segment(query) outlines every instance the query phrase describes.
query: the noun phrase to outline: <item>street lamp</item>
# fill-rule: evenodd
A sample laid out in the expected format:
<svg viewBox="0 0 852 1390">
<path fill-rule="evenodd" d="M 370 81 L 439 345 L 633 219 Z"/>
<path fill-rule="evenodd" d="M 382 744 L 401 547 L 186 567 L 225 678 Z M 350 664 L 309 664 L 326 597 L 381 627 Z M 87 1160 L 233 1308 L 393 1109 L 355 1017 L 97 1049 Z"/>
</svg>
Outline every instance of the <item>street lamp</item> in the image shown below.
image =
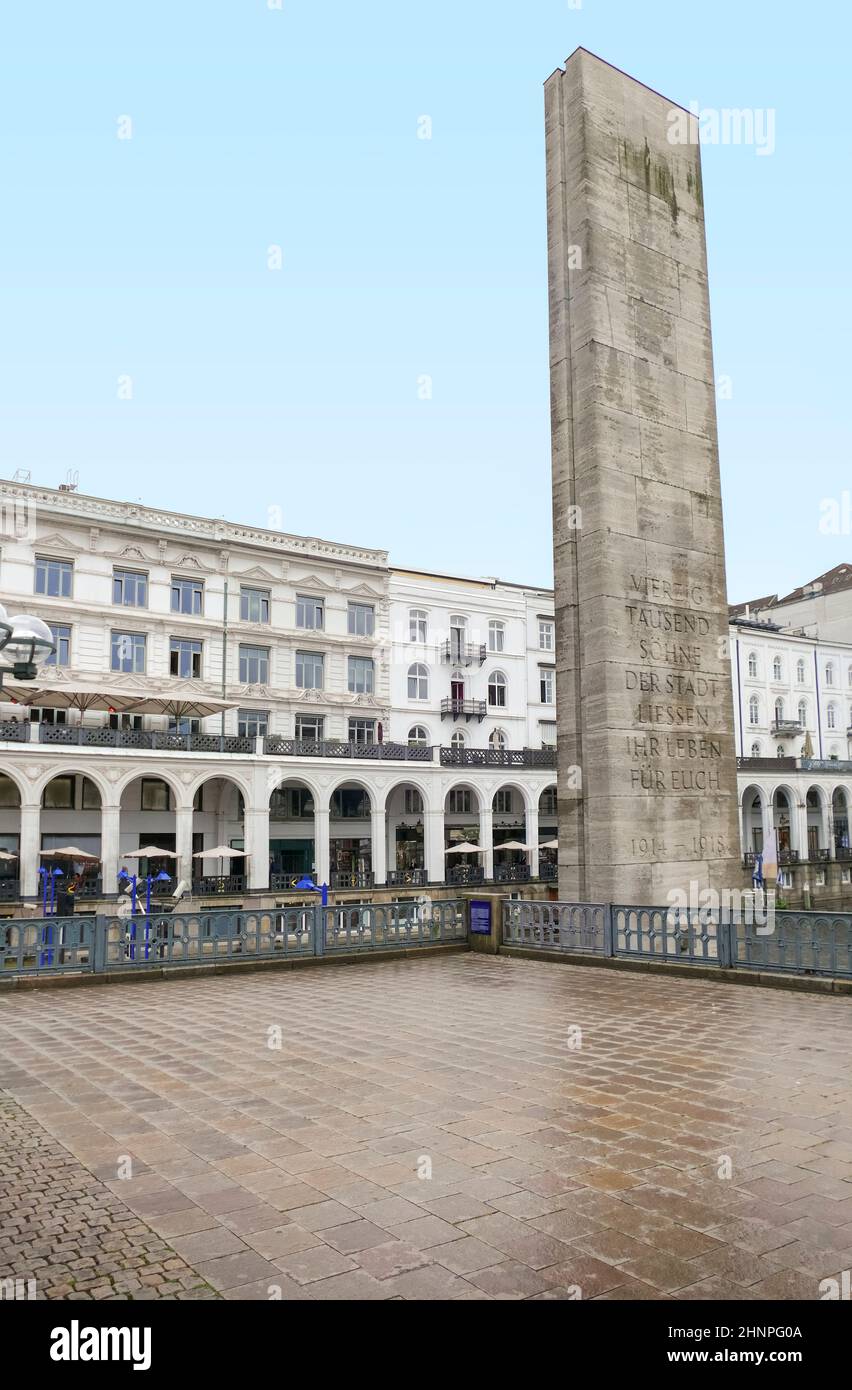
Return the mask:
<svg viewBox="0 0 852 1390">
<path fill-rule="evenodd" d="M 16 680 L 35 680 L 37 665 L 43 662 L 56 648 L 53 636 L 48 626 L 42 620 L 30 615 L 9 616 L 5 608 L 0 603 L 0 649 L 11 661 L 11 665 L 0 665 L 0 686 L 6 673 L 11 673 Z"/>
</svg>

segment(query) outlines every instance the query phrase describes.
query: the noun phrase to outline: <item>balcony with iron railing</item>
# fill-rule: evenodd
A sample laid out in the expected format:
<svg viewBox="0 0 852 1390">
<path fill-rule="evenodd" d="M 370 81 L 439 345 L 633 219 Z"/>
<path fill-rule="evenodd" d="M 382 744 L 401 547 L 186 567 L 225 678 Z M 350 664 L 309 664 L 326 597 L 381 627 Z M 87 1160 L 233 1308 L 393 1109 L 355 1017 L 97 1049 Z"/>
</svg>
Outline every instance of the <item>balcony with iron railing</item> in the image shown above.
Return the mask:
<svg viewBox="0 0 852 1390">
<path fill-rule="evenodd" d="M 550 769 L 556 767 L 556 749 L 552 747 L 545 747 L 538 749 L 498 749 L 490 748 L 480 749 L 451 747 L 440 748 L 440 761 L 442 766 L 486 767 L 508 768 L 516 767 Z"/>
<path fill-rule="evenodd" d="M 482 665 L 485 661 L 487 653 L 486 646 L 480 644 L 449 639 L 442 644 L 439 650 L 442 660 L 454 665 L 461 666 Z"/>
<path fill-rule="evenodd" d="M 106 725 L 54 724 L 9 720 L 0 722 L 0 741 L 25 743 L 36 742 L 43 745 L 183 752 L 250 754 L 255 752 L 256 740 L 252 737 L 199 733 L 180 733 L 161 730 L 115 729 Z"/>
<path fill-rule="evenodd" d="M 804 727 L 798 720 L 777 718 L 772 721 L 770 728 L 771 733 L 777 737 L 794 737 L 804 733 Z"/>
<path fill-rule="evenodd" d="M 264 753 L 275 756 L 313 758 L 350 758 L 374 761 L 390 760 L 401 761 L 430 762 L 434 760 L 432 747 L 391 742 L 377 742 L 369 743 L 341 740 L 309 740 L 283 737 L 278 735 L 267 735 L 263 741 Z"/>
<path fill-rule="evenodd" d="M 480 723 L 486 715 L 486 701 L 451 697 L 441 700 L 441 719 L 448 717 L 456 719 L 463 718 L 468 722 L 475 717 Z"/>
</svg>

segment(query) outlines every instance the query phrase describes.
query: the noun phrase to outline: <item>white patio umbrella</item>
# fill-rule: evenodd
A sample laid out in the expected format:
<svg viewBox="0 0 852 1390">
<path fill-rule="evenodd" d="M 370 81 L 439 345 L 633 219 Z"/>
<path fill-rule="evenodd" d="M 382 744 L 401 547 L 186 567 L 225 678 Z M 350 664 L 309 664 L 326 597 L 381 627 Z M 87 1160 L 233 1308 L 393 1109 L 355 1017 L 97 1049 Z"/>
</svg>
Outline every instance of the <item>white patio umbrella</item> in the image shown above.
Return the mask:
<svg viewBox="0 0 852 1390">
<path fill-rule="evenodd" d="M 88 862 L 95 863 L 99 862 L 99 856 L 83 850 L 76 846 L 71 845 L 63 847 L 41 851 L 42 857 L 49 857 L 66 858 L 84 863 Z"/>
<path fill-rule="evenodd" d="M 557 850 L 559 845 L 558 839 L 553 839 L 541 843 L 539 847 L 540 849 Z"/>
<path fill-rule="evenodd" d="M 469 842 L 463 841 L 446 849 L 444 854 L 478 854 L 483 852 L 482 847 Z"/>
<path fill-rule="evenodd" d="M 235 857 L 248 857 L 248 852 L 230 847 L 226 845 L 220 845 L 215 847 L 195 852 L 194 857 L 202 860 L 210 858 L 218 858 L 220 861 L 229 860 Z"/>
<path fill-rule="evenodd" d="M 193 857 L 202 859 L 207 858 L 217 858 L 248 857 L 248 852 L 227 846 L 221 845 L 213 848 L 201 850 L 195 853 Z"/>
<path fill-rule="evenodd" d="M 494 844 L 494 850 L 517 850 L 527 852 L 532 847 L 522 842 L 517 840 L 511 840 Z"/>
<path fill-rule="evenodd" d="M 177 852 L 151 845 L 148 845 L 135 851 L 125 853 L 122 858 L 136 859 L 160 857 L 178 858 Z"/>
<path fill-rule="evenodd" d="M 0 860 L 7 861 L 17 860 L 20 857 L 16 854 L 11 853 L 4 850 L 0 850 Z"/>
</svg>

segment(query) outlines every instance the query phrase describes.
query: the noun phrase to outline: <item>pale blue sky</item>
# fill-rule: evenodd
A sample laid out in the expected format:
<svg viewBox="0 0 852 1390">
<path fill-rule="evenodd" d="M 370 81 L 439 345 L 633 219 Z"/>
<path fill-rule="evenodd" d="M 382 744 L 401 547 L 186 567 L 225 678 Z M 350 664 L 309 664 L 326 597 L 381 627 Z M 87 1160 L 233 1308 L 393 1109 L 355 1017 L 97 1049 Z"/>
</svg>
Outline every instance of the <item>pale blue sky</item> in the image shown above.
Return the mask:
<svg viewBox="0 0 852 1390">
<path fill-rule="evenodd" d="M 264 525 L 279 505 L 282 529 L 386 548 L 396 564 L 551 583 L 545 219 L 542 82 L 580 43 L 681 104 L 775 110 L 776 153 L 762 158 L 748 147 L 704 146 L 704 166 L 717 375 L 731 377 L 733 397 L 718 403 L 731 600 L 788 588 L 852 555 L 852 537 L 819 531 L 820 501 L 850 489 L 849 18 L 842 6 L 733 0 L 686 6 L 679 0 L 531 0 L 365 0 L 282 0 L 280 11 L 261 0 L 39 0 L 6 9 L 0 58 L 0 170 L 1 174 L 0 473 L 29 467 L 34 481 L 55 485 L 77 467 L 82 491 Z M 269 245 L 283 246 L 283 270 L 266 269 Z M 118 377 L 132 377 L 133 400 L 118 400 Z M 418 400 L 419 376 L 432 376 L 433 399 Z M 432 117 L 433 139 L 417 139 L 419 116 Z M 118 140 L 118 118 L 130 115 L 134 138 Z"/>
</svg>

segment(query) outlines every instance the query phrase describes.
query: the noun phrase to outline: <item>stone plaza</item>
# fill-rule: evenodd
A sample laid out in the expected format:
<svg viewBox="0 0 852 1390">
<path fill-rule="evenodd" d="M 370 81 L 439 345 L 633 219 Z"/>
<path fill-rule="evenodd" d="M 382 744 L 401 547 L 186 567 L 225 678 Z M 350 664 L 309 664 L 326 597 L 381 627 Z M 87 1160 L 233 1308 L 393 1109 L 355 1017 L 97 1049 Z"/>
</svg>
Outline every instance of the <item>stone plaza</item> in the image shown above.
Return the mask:
<svg viewBox="0 0 852 1390">
<path fill-rule="evenodd" d="M 459 952 L 435 958 L 42 991 L 17 991 L 0 999 L 2 1120 L 0 1280 L 36 1280 L 36 1298 L 139 1299 L 820 1299 L 822 1280 L 839 1279 L 852 1261 L 852 1091 L 848 1068 L 847 999 Z"/>
</svg>

